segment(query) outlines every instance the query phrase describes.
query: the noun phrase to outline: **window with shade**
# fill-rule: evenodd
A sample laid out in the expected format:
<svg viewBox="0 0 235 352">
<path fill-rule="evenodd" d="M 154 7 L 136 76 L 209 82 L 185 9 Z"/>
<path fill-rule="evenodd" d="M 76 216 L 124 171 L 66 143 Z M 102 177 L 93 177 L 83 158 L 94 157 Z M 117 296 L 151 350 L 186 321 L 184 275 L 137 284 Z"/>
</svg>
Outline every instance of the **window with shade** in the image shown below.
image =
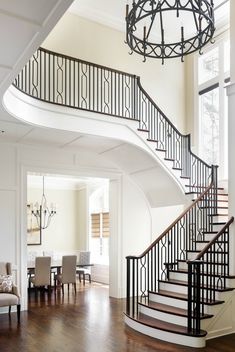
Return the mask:
<svg viewBox="0 0 235 352">
<path fill-rule="evenodd" d="M 229 81 L 230 73 L 229 74 L 230 62 L 230 47 L 228 38 L 222 37 L 216 41 L 216 43 L 207 49 L 204 54 L 198 57 L 198 105 L 199 127 L 199 152 L 201 157 L 209 164 L 219 165 L 219 175 L 220 179 L 227 179 L 227 162 L 228 156 L 227 133 L 227 122 L 228 116 L 227 100 L 225 86 Z"/>
<path fill-rule="evenodd" d="M 91 242 L 90 240 L 91 251 L 93 255 L 95 261 L 107 264 L 109 253 L 109 237 L 110 233 L 109 224 L 109 212 L 103 212 L 99 213 L 91 213 L 91 220 L 90 218 L 91 226 Z"/>
<path fill-rule="evenodd" d="M 107 212 L 103 212 L 105 213 L 95 213 L 91 214 L 91 235 L 93 238 L 96 237 L 100 238 L 105 237 L 109 237 L 109 213 Z"/>
</svg>

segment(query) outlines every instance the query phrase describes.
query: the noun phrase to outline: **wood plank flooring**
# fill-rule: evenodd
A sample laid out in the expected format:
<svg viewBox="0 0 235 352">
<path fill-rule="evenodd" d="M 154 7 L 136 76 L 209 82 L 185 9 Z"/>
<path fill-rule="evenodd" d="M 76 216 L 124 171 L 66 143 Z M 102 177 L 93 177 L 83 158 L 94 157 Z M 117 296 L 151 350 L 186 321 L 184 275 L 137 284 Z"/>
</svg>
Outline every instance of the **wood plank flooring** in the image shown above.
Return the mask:
<svg viewBox="0 0 235 352">
<path fill-rule="evenodd" d="M 38 294 L 37 301 L 33 292 L 30 297 L 28 312 L 22 312 L 21 321 L 21 325 L 17 327 L 16 313 L 12 313 L 11 321 L 10 322 L 7 315 L 0 315 L 0 352 L 96 352 L 191 352 L 195 351 L 210 352 L 235 352 L 235 334 L 208 341 L 205 349 L 197 349 L 180 346 L 164 342 L 139 334 L 123 324 L 123 319 L 124 301 L 111 298 L 108 297 L 109 292 L 107 286 L 93 283 L 91 284 L 86 283 L 85 287 L 78 283 L 77 286 L 77 295 L 75 296 L 72 289 L 68 295 L 66 286 L 64 298 L 59 291 L 56 296 L 52 293 L 50 298 L 47 293 Z"/>
</svg>

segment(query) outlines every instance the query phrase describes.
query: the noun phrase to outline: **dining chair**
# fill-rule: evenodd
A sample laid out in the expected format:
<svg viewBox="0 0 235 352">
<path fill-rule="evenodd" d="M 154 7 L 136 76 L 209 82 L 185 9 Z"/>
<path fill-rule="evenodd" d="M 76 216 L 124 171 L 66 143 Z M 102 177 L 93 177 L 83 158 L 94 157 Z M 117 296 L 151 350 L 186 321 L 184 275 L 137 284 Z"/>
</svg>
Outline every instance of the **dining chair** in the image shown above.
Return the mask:
<svg viewBox="0 0 235 352">
<path fill-rule="evenodd" d="M 73 284 L 75 293 L 76 295 L 76 274 L 77 256 L 75 255 L 64 255 L 66 256 L 62 256 L 62 273 L 55 275 L 54 280 L 54 285 L 56 290 L 56 283 L 58 282 L 62 287 L 62 292 L 64 295 L 64 284 L 68 284 L 68 292 L 69 290 L 69 283 Z"/>
<path fill-rule="evenodd" d="M 50 256 L 52 261 L 55 260 L 55 252 L 52 250 L 47 250 L 43 251 L 43 256 Z M 52 282 L 54 281 L 54 277 L 57 273 L 57 269 L 56 268 L 52 268 L 54 269 L 51 269 Z"/>
<path fill-rule="evenodd" d="M 83 283 L 85 286 L 85 279 L 87 275 L 90 283 L 91 283 L 91 271 L 89 267 L 79 267 L 79 265 L 91 264 L 90 263 L 90 251 L 80 251 L 79 256 L 78 267 L 76 271 L 77 274 L 79 278 L 80 283 L 82 278 L 83 279 Z"/>
<path fill-rule="evenodd" d="M 12 276 L 11 263 L 7 262 L 0 262 L 0 307 L 4 307 L 8 306 L 9 308 L 9 316 L 10 318 L 11 311 L 11 307 L 15 305 L 17 306 L 17 318 L 19 324 L 20 322 L 20 309 L 21 311 L 20 297 L 17 286 L 15 285 L 14 285 Z"/>
<path fill-rule="evenodd" d="M 27 261 L 30 262 L 35 262 L 35 258 L 38 256 L 38 252 L 36 251 L 28 251 L 27 256 Z M 34 276 L 35 270 L 36 269 L 28 269 L 28 273 L 27 271 L 28 277 L 28 285 L 30 288 L 30 278 Z"/>
<path fill-rule="evenodd" d="M 41 256 L 35 258 L 35 276 L 30 278 L 30 281 L 34 286 L 36 290 L 39 287 L 47 286 L 50 293 L 51 287 L 51 257 L 49 256 Z"/>
</svg>

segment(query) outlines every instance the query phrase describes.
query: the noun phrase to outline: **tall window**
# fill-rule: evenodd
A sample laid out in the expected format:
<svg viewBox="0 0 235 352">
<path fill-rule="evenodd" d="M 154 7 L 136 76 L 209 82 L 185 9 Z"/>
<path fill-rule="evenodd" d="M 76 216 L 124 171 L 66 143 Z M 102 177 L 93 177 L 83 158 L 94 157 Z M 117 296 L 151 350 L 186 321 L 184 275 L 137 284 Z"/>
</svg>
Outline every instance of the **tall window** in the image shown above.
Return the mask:
<svg viewBox="0 0 235 352">
<path fill-rule="evenodd" d="M 198 87 L 199 99 L 198 103 L 199 109 L 199 152 L 201 157 L 209 164 L 220 165 L 219 174 L 221 179 L 227 178 L 227 127 L 227 100 L 225 90 L 225 85 L 229 80 L 229 72 L 230 64 L 229 60 L 230 56 L 229 52 L 230 48 L 228 39 L 224 39 L 217 42 L 208 49 L 203 55 L 198 57 Z"/>
<path fill-rule="evenodd" d="M 107 257 L 108 253 L 107 240 L 105 239 L 109 238 L 110 231 L 109 230 L 109 213 L 107 212 L 102 212 L 100 213 L 92 213 L 91 216 L 91 235 L 93 242 L 97 241 L 96 242 L 95 246 L 93 246 L 93 250 L 94 252 L 94 249 L 99 256 L 106 255 Z"/>
<path fill-rule="evenodd" d="M 89 246 L 91 253 L 92 258 L 92 262 L 96 264 L 109 264 L 109 237 L 110 233 L 109 222 L 109 187 L 108 182 L 98 188 L 92 192 L 89 198 L 89 209 L 90 219 L 89 234 L 90 232 L 89 241 Z"/>
</svg>

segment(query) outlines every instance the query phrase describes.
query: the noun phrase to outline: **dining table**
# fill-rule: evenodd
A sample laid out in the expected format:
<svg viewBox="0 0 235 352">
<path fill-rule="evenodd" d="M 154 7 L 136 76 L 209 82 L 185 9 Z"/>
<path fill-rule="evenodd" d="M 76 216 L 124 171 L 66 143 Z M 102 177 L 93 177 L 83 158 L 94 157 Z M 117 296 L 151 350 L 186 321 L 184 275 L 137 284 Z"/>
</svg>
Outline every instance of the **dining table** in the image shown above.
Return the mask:
<svg viewBox="0 0 235 352">
<path fill-rule="evenodd" d="M 52 259 L 51 262 L 51 273 L 54 274 L 61 274 L 62 264 L 62 259 Z M 30 279 L 31 275 L 34 275 L 35 267 L 35 260 L 31 261 L 28 261 L 27 264 L 27 271 Z M 84 263 L 82 264 L 78 262 L 77 263 L 77 268 L 81 268 L 94 266 L 94 264 L 88 263 L 84 264 Z M 53 269 L 56 269 L 56 272 L 53 272 Z M 30 287 L 30 280 L 29 282 L 29 289 Z M 85 283 L 85 278 L 84 281 Z"/>
<path fill-rule="evenodd" d="M 62 265 L 62 259 L 52 259 L 51 262 L 51 270 L 53 269 L 57 269 L 57 270 L 58 275 L 61 271 Z M 35 260 L 31 261 L 28 261 L 27 264 L 27 268 L 30 273 L 30 271 L 32 272 L 35 268 Z M 79 267 L 81 268 L 94 266 L 94 264 L 88 263 L 84 264 L 84 263 L 82 264 L 78 262 L 77 263 L 77 267 Z"/>
</svg>

